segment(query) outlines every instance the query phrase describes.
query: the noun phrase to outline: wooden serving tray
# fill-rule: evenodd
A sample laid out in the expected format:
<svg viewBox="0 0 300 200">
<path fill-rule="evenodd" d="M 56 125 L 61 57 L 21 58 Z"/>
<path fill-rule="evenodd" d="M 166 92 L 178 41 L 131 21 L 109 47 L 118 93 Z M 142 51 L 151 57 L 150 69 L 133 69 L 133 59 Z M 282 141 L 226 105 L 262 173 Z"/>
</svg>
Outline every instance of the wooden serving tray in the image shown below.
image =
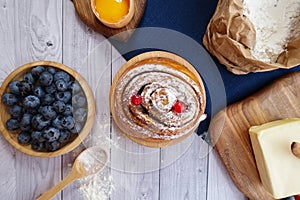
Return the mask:
<svg viewBox="0 0 300 200">
<path fill-rule="evenodd" d="M 261 183 L 257 169 L 248 132 L 250 126 L 263 124 L 264 123 L 280 119 L 292 117 L 300 117 L 300 72 L 295 72 L 281 78 L 259 92 L 241 101 L 229 106 L 220 112 L 213 118 L 210 129 L 210 134 L 216 150 L 220 157 L 233 181 L 240 191 L 242 192 L 251 199 L 259 200 L 263 199 L 265 200 L 272 199 L 264 189 Z"/>
<path fill-rule="evenodd" d="M 113 38 L 123 42 L 127 41 L 132 34 L 133 34 L 134 30 L 138 25 L 143 15 L 146 5 L 146 0 L 135 0 L 134 2 L 135 12 L 133 17 L 130 23 L 124 27 L 123 28 L 115 29 L 108 27 L 104 25 L 97 19 L 92 10 L 90 0 L 73 0 L 74 6 L 77 13 L 81 20 L 87 25 L 96 31 L 102 34 L 107 37 L 116 36 Z M 123 34 L 118 34 L 121 33 L 124 32 Z M 127 31 L 130 30 L 132 31 Z"/>
</svg>

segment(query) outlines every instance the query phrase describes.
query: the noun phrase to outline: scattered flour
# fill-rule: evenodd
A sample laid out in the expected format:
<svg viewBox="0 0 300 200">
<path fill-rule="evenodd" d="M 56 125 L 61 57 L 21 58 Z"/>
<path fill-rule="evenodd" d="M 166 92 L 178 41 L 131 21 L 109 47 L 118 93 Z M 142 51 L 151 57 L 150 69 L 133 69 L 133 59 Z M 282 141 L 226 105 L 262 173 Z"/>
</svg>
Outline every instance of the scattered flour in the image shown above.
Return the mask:
<svg viewBox="0 0 300 200">
<path fill-rule="evenodd" d="M 252 55 L 259 60 L 268 63 L 275 63 L 279 54 L 286 50 L 287 43 L 293 39 L 300 35 L 300 0 L 243 0 L 244 6 L 244 13 L 250 20 L 253 24 L 255 28 L 256 32 L 256 43 L 254 49 L 252 49 Z"/>
<path fill-rule="evenodd" d="M 78 188 L 79 192 L 83 198 L 85 200 L 108 200 L 114 189 L 112 178 L 110 175 L 110 171 L 107 167 L 101 172 L 99 173 L 94 175 L 88 176 L 79 180 L 80 187 Z"/>
<path fill-rule="evenodd" d="M 114 190 L 114 184 L 112 176 L 111 177 L 110 167 L 106 166 L 102 171 L 96 174 L 85 177 L 79 180 L 79 186 L 78 190 L 83 200 L 108 200 Z M 111 139 L 109 134 L 104 134 L 102 130 L 106 128 L 102 126 L 98 128 L 96 125 L 96 130 L 93 130 L 94 134 L 92 134 L 85 140 L 86 146 L 100 146 L 104 148 L 105 149 L 109 149 L 109 147 L 113 145 L 117 146 L 117 142 Z M 88 158 L 85 162 L 90 163 L 86 170 L 89 170 L 90 166 L 92 166 L 91 162 Z M 119 137 L 117 140 L 120 139 Z"/>
</svg>

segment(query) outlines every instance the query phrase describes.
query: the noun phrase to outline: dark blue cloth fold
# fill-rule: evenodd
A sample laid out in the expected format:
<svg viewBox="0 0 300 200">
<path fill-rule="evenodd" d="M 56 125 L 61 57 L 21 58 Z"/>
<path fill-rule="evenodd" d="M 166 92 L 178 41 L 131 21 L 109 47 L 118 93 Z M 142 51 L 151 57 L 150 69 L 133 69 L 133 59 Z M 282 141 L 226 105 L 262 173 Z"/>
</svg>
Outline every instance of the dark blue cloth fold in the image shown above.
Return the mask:
<svg viewBox="0 0 300 200">
<path fill-rule="evenodd" d="M 216 0 L 163 0 L 148 0 L 145 12 L 139 26 L 140 28 L 147 27 L 156 27 L 170 29 L 181 33 L 194 40 L 200 45 L 202 45 L 202 39 L 206 30 L 208 23 L 214 12 L 218 1 Z M 180 50 L 187 48 L 185 43 L 180 40 L 176 44 L 171 38 L 172 43 L 169 44 L 168 48 L 178 50 L 178 52 L 174 52 L 185 58 L 194 65 L 202 77 L 208 74 L 203 70 L 201 65 L 209 65 L 209 59 L 215 62 L 216 68 L 221 75 L 222 81 L 224 82 L 226 95 L 225 100 L 227 102 L 222 102 L 218 105 L 224 105 L 221 103 L 225 103 L 224 107 L 235 102 L 243 99 L 254 93 L 281 76 L 294 71 L 300 71 L 300 66 L 287 70 L 281 69 L 268 72 L 258 73 L 252 73 L 245 75 L 235 75 L 226 70 L 225 66 L 221 65 L 215 57 L 199 59 L 199 63 L 194 63 L 190 60 L 196 57 L 194 56 L 189 56 L 193 50 L 196 55 L 199 47 L 195 46 L 195 49 L 189 49 L 189 55 L 185 55 L 185 53 Z M 120 51 L 127 60 L 140 53 L 154 49 L 160 49 L 157 45 L 149 46 L 149 48 L 138 48 L 141 43 L 153 40 L 152 36 L 142 37 L 146 35 L 138 32 L 131 37 L 127 43 L 112 41 L 113 45 Z M 204 80 L 205 82 L 208 94 L 208 102 L 207 107 L 208 119 L 200 125 L 197 133 L 200 135 L 208 130 L 211 117 L 222 108 L 214 109 L 214 101 L 217 101 L 215 96 L 212 101 L 210 94 L 214 92 L 210 85 L 211 84 Z M 158 35 L 159 39 L 162 41 L 168 41 L 168 36 Z M 205 56 L 201 49 L 198 57 Z M 129 52 L 125 50 L 131 49 L 133 50 Z M 193 48 L 193 44 L 189 47 Z M 201 74 L 201 72 L 206 74 Z"/>
</svg>

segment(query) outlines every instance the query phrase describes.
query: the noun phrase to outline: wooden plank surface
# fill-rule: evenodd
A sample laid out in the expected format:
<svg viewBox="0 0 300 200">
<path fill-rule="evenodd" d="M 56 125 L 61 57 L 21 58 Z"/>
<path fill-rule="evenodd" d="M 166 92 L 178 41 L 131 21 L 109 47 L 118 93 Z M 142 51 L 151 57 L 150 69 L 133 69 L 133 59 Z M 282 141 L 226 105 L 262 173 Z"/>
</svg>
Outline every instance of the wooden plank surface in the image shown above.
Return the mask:
<svg viewBox="0 0 300 200">
<path fill-rule="evenodd" d="M 250 126 L 259 125 L 276 120 L 292 117 L 300 117 L 300 103 L 299 99 L 300 89 L 300 72 L 295 72 L 276 81 L 259 92 L 240 102 L 238 102 L 228 107 L 219 113 L 215 117 L 212 122 L 212 126 L 210 132 L 216 148 L 226 168 L 237 187 L 247 196 L 251 199 L 272 199 L 264 189 L 261 183 L 253 154 L 248 130 Z"/>
<path fill-rule="evenodd" d="M 160 182 L 160 199 L 206 199 L 207 193 L 207 177 L 208 156 L 200 157 L 201 155 L 199 151 L 202 148 L 206 148 L 203 150 L 207 151 L 208 146 L 204 144 L 200 138 L 199 138 L 194 134 L 182 142 L 174 146 L 169 147 L 161 150 L 161 159 Z M 170 183 L 181 187 L 175 189 L 172 187 L 170 187 Z"/>
<path fill-rule="evenodd" d="M 239 200 L 245 200 L 247 199 L 236 187 L 233 183 L 228 174 L 223 172 L 226 170 L 221 161 L 219 157 L 215 151 L 211 151 L 209 155 L 209 163 L 208 174 L 209 174 L 207 182 L 208 182 L 207 191 L 207 200 L 215 200 L 219 199 L 226 200 L 230 200 L 234 199 Z"/>
<path fill-rule="evenodd" d="M 61 3 L 57 1 L 43 1 L 35 0 L 30 2 L 26 1 L 1 1 L 1 41 L 3 41 L 1 48 L 1 54 L 3 59 L 1 59 L 1 69 L 8 73 L 16 67 L 24 63 L 38 59 L 57 60 L 61 62 L 61 50 L 62 40 L 61 33 L 62 18 L 60 12 L 62 8 Z M 60 158 L 48 159 L 36 159 L 13 150 L 4 154 L 5 166 L 5 173 L 0 179 L 8 182 L 3 185 L 1 193 L 5 195 L 4 199 L 29 199 L 33 199 L 48 188 L 48 186 L 59 180 L 61 172 L 60 167 Z M 8 150 L 6 147 L 0 150 Z M 61 199 L 59 196 L 54 199 Z"/>
<path fill-rule="evenodd" d="M 14 30 L 15 18 L 12 18 L 14 9 L 13 10 L 14 1 L 0 0 L 0 20 L 1 18 L 0 27 L 0 38 L 3 42 L 0 43 L 0 57 L 1 61 L 0 68 L 0 82 L 2 83 L 4 79 L 14 67 L 15 63 L 15 50 L 14 35 L 10 33 Z M 5 140 L 1 133 L 0 138 L 0 151 L 1 159 L 5 160 L 5 162 L 0 162 L 0 193 L 3 195 L 2 198 L 7 199 L 16 199 L 17 193 L 16 158 L 16 150 Z"/>
<path fill-rule="evenodd" d="M 86 60 L 90 52 L 100 43 L 106 39 L 103 36 L 94 32 L 91 28 L 86 26 L 83 22 L 78 19 L 78 15 L 74 11 L 74 4 L 70 1 L 63 1 L 63 24 L 67 24 L 63 28 L 63 60 L 64 64 L 73 68 L 79 72 L 89 83 L 93 92 L 95 91 L 97 73 L 93 73 L 94 71 L 91 65 L 88 65 L 87 60 Z M 87 141 L 91 141 L 89 136 L 84 144 L 80 146 L 71 153 L 63 156 L 62 177 L 65 177 L 70 171 L 73 163 L 76 157 L 83 149 L 87 147 Z M 78 189 L 81 184 L 78 180 L 64 190 L 62 196 L 64 200 L 71 200 L 84 199 Z M 105 64 L 110 62 L 111 58 L 110 53 L 111 49 L 110 45 L 107 45 L 99 56 L 100 61 L 99 65 Z M 96 102 L 97 109 L 96 120 L 98 120 L 99 112 L 99 101 Z M 93 65 L 96 62 L 92 62 Z M 97 99 L 101 99 L 98 96 Z"/>
<path fill-rule="evenodd" d="M 0 136 L 0 158 L 6 162 L 0 162 L 0 189 L 1 199 L 10 200 L 26 200 L 33 199 L 57 183 L 68 174 L 75 158 L 85 147 L 100 144 L 111 152 L 110 161 L 104 172 L 95 179 L 76 181 L 53 199 L 86 200 L 87 196 L 82 195 L 82 191 L 87 188 L 102 189 L 98 178 L 109 180 L 114 187 L 111 192 L 110 199 L 114 200 L 125 199 L 164 199 L 187 199 L 196 200 L 209 199 L 214 200 L 217 194 L 222 197 L 224 192 L 229 199 L 240 199 L 241 194 L 234 190 L 230 179 L 226 177 L 225 169 L 218 169 L 218 173 L 214 172 L 218 167 L 220 163 L 210 158 L 211 154 L 208 154 L 208 146 L 203 143 L 201 139 L 193 135 L 190 140 L 168 149 L 153 149 L 140 146 L 132 142 L 122 135 L 111 119 L 108 104 L 108 92 L 113 76 L 125 61 L 123 57 L 106 41 L 104 37 L 83 23 L 76 13 L 72 1 L 28 0 L 0 0 L 0 58 L 1 62 L 0 69 L 0 83 L 16 67 L 31 61 L 47 59 L 62 63 L 78 71 L 87 79 L 95 93 L 97 108 L 97 122 L 90 137 L 84 141 L 82 145 L 70 153 L 61 157 L 43 159 L 27 156 L 15 150 Z M 93 191 L 95 196 L 99 193 Z M 220 175 L 225 177 L 220 179 Z"/>
</svg>

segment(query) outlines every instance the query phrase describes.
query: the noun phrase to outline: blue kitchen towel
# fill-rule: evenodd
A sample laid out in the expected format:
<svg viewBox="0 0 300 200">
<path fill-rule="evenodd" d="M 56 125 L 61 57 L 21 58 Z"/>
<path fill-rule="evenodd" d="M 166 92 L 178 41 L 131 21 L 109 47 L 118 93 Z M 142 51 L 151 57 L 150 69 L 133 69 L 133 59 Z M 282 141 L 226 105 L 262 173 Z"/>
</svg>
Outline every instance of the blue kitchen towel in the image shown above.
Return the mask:
<svg viewBox="0 0 300 200">
<path fill-rule="evenodd" d="M 209 57 L 208 54 L 203 47 L 202 40 L 209 22 L 215 10 L 218 0 L 148 0 L 145 12 L 139 26 L 141 31 L 137 30 L 128 41 L 124 43 L 113 40 L 113 44 L 127 60 L 140 53 L 154 49 L 169 50 L 175 50 L 175 52 L 186 59 L 193 64 L 203 78 L 206 85 L 208 95 L 207 108 L 206 112 L 208 115 L 208 119 L 201 123 L 197 132 L 200 136 L 207 131 L 211 120 L 214 114 L 227 105 L 243 99 L 247 97 L 283 75 L 295 71 L 300 71 L 300 66 L 294 68 L 289 70 L 281 69 L 268 72 L 252 73 L 245 75 L 235 75 L 230 72 L 213 56 Z M 158 40 L 162 45 L 161 49 L 159 44 L 146 46 L 142 44 L 153 43 L 153 40 Z M 222 86 L 224 90 L 224 95 L 217 90 L 222 90 Z M 204 70 L 209 69 L 214 67 L 213 72 Z M 167 45 L 167 49 L 163 48 Z"/>
</svg>

